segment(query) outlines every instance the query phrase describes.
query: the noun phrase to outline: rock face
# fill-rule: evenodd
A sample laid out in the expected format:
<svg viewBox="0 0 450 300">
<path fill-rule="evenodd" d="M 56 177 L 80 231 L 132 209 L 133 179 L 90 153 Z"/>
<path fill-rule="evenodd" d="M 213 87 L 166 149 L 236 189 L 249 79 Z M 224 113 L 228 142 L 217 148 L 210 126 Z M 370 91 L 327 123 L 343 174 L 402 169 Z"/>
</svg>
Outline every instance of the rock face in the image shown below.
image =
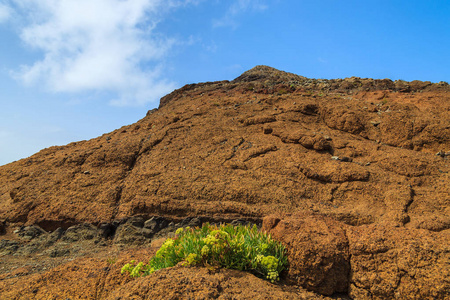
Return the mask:
<svg viewBox="0 0 450 300">
<path fill-rule="evenodd" d="M 426 230 L 375 224 L 356 226 L 349 226 L 323 216 L 302 213 L 282 216 L 269 216 L 264 218 L 262 229 L 287 246 L 290 260 L 290 267 L 287 277 L 288 281 L 324 295 L 332 295 L 338 292 L 347 293 L 353 299 L 446 299 L 450 297 L 450 234 L 448 230 L 438 233 Z"/>
<path fill-rule="evenodd" d="M 449 269 L 450 189 L 450 88 L 447 83 L 412 82 L 355 78 L 324 80 L 311 79 L 259 65 L 233 80 L 188 85 L 162 98 L 159 108 L 148 112 L 144 119 L 94 139 L 46 149 L 28 158 L 0 167 L 0 231 L 7 234 L 1 241 L 6 253 L 13 253 L 19 244 L 45 238 L 59 227 L 68 243 L 92 239 L 113 238 L 116 245 L 155 238 L 154 231 L 160 231 L 161 217 L 179 222 L 187 218 L 232 220 L 241 219 L 258 221 L 265 217 L 263 227 L 288 246 L 291 264 L 286 280 L 291 284 L 325 296 L 339 294 L 357 299 L 444 299 L 450 297 Z M 21 242 L 8 238 L 15 227 L 22 229 L 15 235 Z"/>
<path fill-rule="evenodd" d="M 352 228 L 347 231 L 349 240 L 351 260 L 351 270 L 349 294 L 353 299 L 448 299 L 450 295 L 450 283 L 449 279 L 450 273 L 450 232 L 446 230 L 438 233 L 426 230 L 410 228 L 384 226 L 375 224 Z"/>
<path fill-rule="evenodd" d="M 277 239 L 287 246 L 290 263 L 288 274 L 288 280 L 296 284 L 325 295 L 332 295 L 335 293 L 346 293 L 348 289 L 350 274 L 350 266 L 349 243 L 347 238 L 345 229 L 342 224 L 329 218 L 303 214 L 299 214 L 281 219 L 271 216 L 264 218 L 263 229 Z"/>
</svg>

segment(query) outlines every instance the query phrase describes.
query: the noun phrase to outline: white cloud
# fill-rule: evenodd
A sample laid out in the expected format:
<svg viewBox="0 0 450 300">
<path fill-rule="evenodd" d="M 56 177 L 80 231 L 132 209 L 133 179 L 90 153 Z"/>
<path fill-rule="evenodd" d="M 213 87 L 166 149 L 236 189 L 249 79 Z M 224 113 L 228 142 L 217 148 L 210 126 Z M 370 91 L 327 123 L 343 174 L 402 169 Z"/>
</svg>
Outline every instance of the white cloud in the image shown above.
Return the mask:
<svg viewBox="0 0 450 300">
<path fill-rule="evenodd" d="M 235 0 L 229 7 L 227 11 L 223 17 L 219 19 L 213 21 L 213 27 L 229 27 L 236 28 L 238 25 L 237 18 L 241 15 L 245 13 L 263 11 L 269 7 L 260 0 Z"/>
<path fill-rule="evenodd" d="M 43 58 L 30 65 L 25 65 L 13 74 L 26 84 L 42 85 L 55 92 L 69 92 L 106 91 L 116 93 L 118 98 L 110 102 L 115 105 L 139 105 L 156 101 L 162 96 L 175 88 L 174 83 L 164 79 L 162 74 L 164 57 L 177 41 L 158 35 L 155 28 L 159 20 L 172 8 L 185 5 L 198 3 L 194 0 L 94 0 L 14 0 L 17 12 L 25 18 L 21 33 L 22 40 L 28 45 L 42 52 Z"/>
<path fill-rule="evenodd" d="M 10 17 L 11 15 L 11 11 L 10 7 L 4 4 L 0 3 L 0 23 L 7 21 Z"/>
</svg>

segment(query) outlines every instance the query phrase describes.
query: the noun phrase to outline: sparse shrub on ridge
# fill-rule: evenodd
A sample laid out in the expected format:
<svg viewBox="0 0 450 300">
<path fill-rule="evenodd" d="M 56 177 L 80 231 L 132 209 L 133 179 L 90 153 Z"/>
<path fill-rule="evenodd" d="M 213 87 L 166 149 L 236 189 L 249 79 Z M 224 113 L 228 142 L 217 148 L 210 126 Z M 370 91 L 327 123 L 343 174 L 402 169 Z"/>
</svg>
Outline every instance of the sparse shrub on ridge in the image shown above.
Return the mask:
<svg viewBox="0 0 450 300">
<path fill-rule="evenodd" d="M 213 226 L 205 223 L 201 228 L 181 228 L 177 230 L 175 238 L 168 238 L 147 264 L 133 261 L 123 266 L 121 273 L 128 273 L 133 277 L 146 276 L 160 269 L 174 266 L 181 262 L 185 266 L 195 266 L 218 267 L 247 271 L 273 282 L 278 281 L 281 273 L 288 265 L 285 247 L 273 239 L 267 234 L 260 232 L 256 226 L 228 225 Z"/>
</svg>

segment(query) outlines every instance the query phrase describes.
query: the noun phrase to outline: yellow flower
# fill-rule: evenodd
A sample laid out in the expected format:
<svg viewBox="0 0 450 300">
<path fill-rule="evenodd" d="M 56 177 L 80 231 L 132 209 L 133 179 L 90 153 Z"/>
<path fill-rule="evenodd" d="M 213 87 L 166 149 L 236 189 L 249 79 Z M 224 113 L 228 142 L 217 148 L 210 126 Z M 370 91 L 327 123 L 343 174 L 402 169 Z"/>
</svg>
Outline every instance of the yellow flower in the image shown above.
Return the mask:
<svg viewBox="0 0 450 300">
<path fill-rule="evenodd" d="M 255 261 L 256 259 L 256 261 L 258 264 L 262 262 L 260 261 L 265 257 L 262 255 L 257 255 Z"/>
<path fill-rule="evenodd" d="M 209 235 L 203 239 L 204 242 L 209 245 L 212 245 L 218 242 L 219 242 L 219 238 L 218 240 L 215 236 Z"/>
<path fill-rule="evenodd" d="M 273 256 L 266 256 L 261 259 L 261 265 L 269 271 L 276 271 L 276 270 L 278 266 L 278 259 Z"/>
<path fill-rule="evenodd" d="M 274 271 L 271 271 L 270 273 L 269 271 L 266 277 L 268 279 L 273 283 L 279 279 L 279 275 L 278 272 Z"/>
<path fill-rule="evenodd" d="M 156 253 L 156 256 L 159 257 L 163 256 L 169 249 L 173 248 L 174 242 L 174 240 L 170 238 L 168 238 L 163 244 L 160 248 Z"/>
<path fill-rule="evenodd" d="M 201 255 L 203 256 L 207 256 L 210 250 L 208 246 L 206 245 L 202 247 L 201 251 Z"/>
<path fill-rule="evenodd" d="M 137 264 L 133 269 L 130 274 L 131 277 L 136 277 L 140 276 L 140 273 L 142 269 L 144 264 L 142 263 L 144 262 L 141 262 Z"/>
<path fill-rule="evenodd" d="M 168 247 L 172 247 L 174 243 L 174 240 L 170 238 L 168 238 L 163 244 L 162 246 Z"/>
<path fill-rule="evenodd" d="M 128 263 L 124 265 L 121 270 L 121 274 L 122 274 L 128 271 L 128 273 L 131 269 L 132 265 L 129 263 Z"/>
<path fill-rule="evenodd" d="M 198 258 L 197 254 L 191 253 L 186 257 L 184 264 L 183 262 L 183 264 L 184 266 L 189 265 L 194 265 L 197 261 L 197 256 Z"/>
</svg>

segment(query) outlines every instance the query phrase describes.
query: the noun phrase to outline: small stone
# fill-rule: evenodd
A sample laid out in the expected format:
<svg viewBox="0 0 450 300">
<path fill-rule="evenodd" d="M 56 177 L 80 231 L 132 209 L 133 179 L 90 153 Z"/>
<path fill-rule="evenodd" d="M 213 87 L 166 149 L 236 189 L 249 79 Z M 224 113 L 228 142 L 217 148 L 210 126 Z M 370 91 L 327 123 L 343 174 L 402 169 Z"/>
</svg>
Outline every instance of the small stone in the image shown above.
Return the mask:
<svg viewBox="0 0 450 300">
<path fill-rule="evenodd" d="M 36 225 L 30 225 L 32 226 L 28 226 L 22 227 L 14 232 L 17 233 L 18 236 L 24 239 L 29 240 L 33 239 L 41 235 L 41 234 L 48 233 L 40 227 Z"/>
<path fill-rule="evenodd" d="M 45 242 L 45 247 L 48 247 L 52 245 L 58 241 L 63 235 L 64 233 L 64 229 L 60 227 L 49 234 Z"/>
<path fill-rule="evenodd" d="M 140 228 L 144 227 L 144 220 L 143 218 L 138 216 L 134 216 L 134 217 L 129 218 L 126 223 L 127 223 Z"/>
<path fill-rule="evenodd" d="M 331 159 L 340 161 L 345 162 L 352 162 L 353 160 L 353 159 L 349 157 L 345 157 L 344 155 L 344 157 L 332 156 Z"/>
<path fill-rule="evenodd" d="M 142 228 L 142 230 L 141 230 L 143 235 L 145 238 L 149 238 L 149 239 L 153 237 L 155 233 L 153 230 L 146 228 Z"/>
<path fill-rule="evenodd" d="M 82 240 L 91 240 L 95 238 L 98 234 L 98 229 L 94 226 L 90 224 L 86 223 L 85 224 L 81 224 L 69 227 L 66 231 L 62 239 L 62 240 L 70 242 L 74 242 Z"/>
<path fill-rule="evenodd" d="M 196 218 L 193 218 L 189 221 L 188 226 L 193 227 L 200 227 L 202 224 L 201 220 L 195 217 Z"/>
<path fill-rule="evenodd" d="M 48 256 L 53 258 L 58 257 L 62 257 L 67 255 L 70 254 L 70 250 L 66 248 L 59 247 L 52 249 L 46 252 Z"/>
<path fill-rule="evenodd" d="M 153 233 L 156 233 L 162 229 L 168 226 L 168 221 L 164 218 L 159 216 L 155 216 L 144 222 L 144 228 L 149 229 L 153 231 Z"/>
<path fill-rule="evenodd" d="M 248 224 L 249 222 L 245 220 L 241 219 L 237 219 L 233 220 L 230 224 L 234 226 L 242 225 L 244 226 Z"/>
<path fill-rule="evenodd" d="M 449 156 L 450 154 L 450 152 L 445 153 L 445 152 L 441 150 L 442 151 L 437 152 L 436 155 L 441 157 L 444 158 L 445 156 Z"/>
<path fill-rule="evenodd" d="M 124 223 L 126 224 L 121 225 L 117 228 L 116 233 L 114 239 L 114 243 L 117 244 L 143 244 L 146 240 L 142 232 L 141 228 L 139 228 L 128 223 Z"/>
</svg>

